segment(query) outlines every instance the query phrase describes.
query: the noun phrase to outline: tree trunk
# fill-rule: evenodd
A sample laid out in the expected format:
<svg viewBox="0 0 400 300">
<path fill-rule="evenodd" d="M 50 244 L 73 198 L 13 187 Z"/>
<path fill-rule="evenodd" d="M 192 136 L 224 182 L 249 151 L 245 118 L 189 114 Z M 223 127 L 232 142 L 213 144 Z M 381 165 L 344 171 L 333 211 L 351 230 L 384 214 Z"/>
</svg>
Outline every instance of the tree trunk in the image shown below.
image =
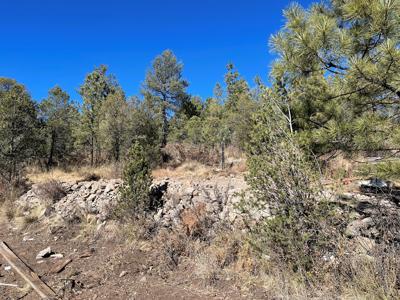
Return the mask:
<svg viewBox="0 0 400 300">
<path fill-rule="evenodd" d="M 91 138 L 91 145 L 90 145 L 91 147 L 90 152 L 91 150 L 90 157 L 90 163 L 92 167 L 94 164 L 94 136 L 92 133 Z"/>
<path fill-rule="evenodd" d="M 225 143 L 224 139 L 221 143 L 221 169 L 224 169 L 225 167 Z"/>
<path fill-rule="evenodd" d="M 55 141 L 56 140 L 55 133 L 53 130 L 51 134 L 51 138 L 50 149 L 49 154 L 46 166 L 47 170 L 49 171 L 49 170 L 53 164 L 54 163 L 53 159 L 54 155 Z"/>
<path fill-rule="evenodd" d="M 163 101 L 162 105 L 162 109 L 161 114 L 162 112 L 162 133 L 161 144 L 161 148 L 163 148 L 165 147 L 167 143 L 168 127 L 168 123 L 166 109 L 166 101 Z"/>
<path fill-rule="evenodd" d="M 115 142 L 115 148 L 114 157 L 116 162 L 119 162 L 120 158 L 120 139 L 118 135 Z"/>
</svg>

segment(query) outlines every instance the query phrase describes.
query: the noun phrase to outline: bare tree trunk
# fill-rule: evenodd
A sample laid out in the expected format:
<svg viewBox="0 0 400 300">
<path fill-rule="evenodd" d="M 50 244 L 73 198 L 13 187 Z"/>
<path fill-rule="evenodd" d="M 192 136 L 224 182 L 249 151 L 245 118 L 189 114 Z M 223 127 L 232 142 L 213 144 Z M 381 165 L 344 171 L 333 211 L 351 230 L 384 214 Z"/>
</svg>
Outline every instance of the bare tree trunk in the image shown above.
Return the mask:
<svg viewBox="0 0 400 300">
<path fill-rule="evenodd" d="M 94 164 L 94 136 L 92 132 L 91 139 L 91 145 L 90 145 L 91 147 L 90 152 L 91 150 L 90 157 L 90 165 L 93 166 Z"/>
<path fill-rule="evenodd" d="M 168 123 L 166 111 L 166 101 L 163 101 L 162 106 L 162 123 L 162 135 L 161 144 L 161 148 L 163 148 L 165 147 L 167 143 L 168 127 Z"/>
<path fill-rule="evenodd" d="M 221 143 L 221 169 L 225 169 L 225 141 L 224 139 Z"/>
<path fill-rule="evenodd" d="M 116 138 L 116 139 L 114 147 L 115 147 L 115 151 L 114 155 L 115 155 L 114 157 L 116 162 L 119 162 L 120 158 L 120 139 L 118 135 Z"/>
<path fill-rule="evenodd" d="M 47 170 L 49 170 L 51 166 L 52 166 L 54 161 L 53 160 L 55 144 L 56 136 L 55 138 L 55 133 L 53 130 L 51 136 L 50 150 L 46 166 Z"/>
</svg>

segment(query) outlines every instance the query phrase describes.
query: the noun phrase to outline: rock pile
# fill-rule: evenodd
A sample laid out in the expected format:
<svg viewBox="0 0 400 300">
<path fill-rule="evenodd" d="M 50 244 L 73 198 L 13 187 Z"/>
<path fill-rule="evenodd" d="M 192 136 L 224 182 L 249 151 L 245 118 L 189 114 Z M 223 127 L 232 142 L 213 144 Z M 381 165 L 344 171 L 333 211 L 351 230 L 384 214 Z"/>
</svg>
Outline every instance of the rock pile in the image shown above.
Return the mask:
<svg viewBox="0 0 400 300">
<path fill-rule="evenodd" d="M 176 180 L 164 179 L 153 183 L 151 194 L 155 209 L 153 216 L 155 221 L 160 225 L 166 227 L 172 227 L 181 223 L 183 212 L 191 211 L 195 212 L 198 207 L 202 207 L 204 212 L 211 223 L 223 222 L 229 225 L 237 225 L 242 223 L 242 217 L 237 205 L 241 199 L 241 194 L 247 187 L 243 178 L 220 178 L 205 180 Z M 75 183 L 60 183 L 65 192 L 65 196 L 50 203 L 44 199 L 40 184 L 34 184 L 31 189 L 18 200 L 18 204 L 27 211 L 40 207 L 45 207 L 42 215 L 50 216 L 56 214 L 68 222 L 79 221 L 83 216 L 92 215 L 101 222 L 109 218 L 118 200 L 118 189 L 123 182 L 117 179 L 107 180 L 102 180 L 96 181 L 90 181 Z M 252 219 L 259 219 L 269 215 L 269 210 L 255 210 L 251 213 Z"/>
<path fill-rule="evenodd" d="M 245 191 L 247 186 L 243 178 L 238 178 L 220 178 L 217 180 L 213 179 L 198 181 L 191 181 L 185 182 L 164 180 L 163 184 L 167 184 L 168 187 L 162 197 L 163 204 L 158 210 L 154 216 L 155 221 L 166 227 L 172 227 L 178 225 L 182 222 L 182 214 L 189 211 L 194 214 L 201 208 L 210 223 L 223 223 L 227 225 L 237 226 L 241 226 L 243 222 L 243 217 L 238 206 L 242 198 L 241 193 Z M 269 216 L 269 209 L 263 210 L 255 210 L 250 213 L 252 219 L 258 219 Z"/>
<path fill-rule="evenodd" d="M 339 201 L 343 201 L 346 205 L 350 207 L 352 211 L 351 215 L 352 219 L 347 227 L 346 234 L 349 238 L 363 237 L 373 239 L 380 239 L 384 235 L 392 241 L 400 242 L 400 206 L 389 197 L 391 196 L 375 194 L 377 195 L 367 194 L 369 195 L 354 193 L 346 193 L 339 196 Z"/>
<path fill-rule="evenodd" d="M 209 224 L 224 224 L 229 226 L 242 227 L 243 223 L 243 216 L 238 206 L 242 197 L 241 193 L 247 190 L 247 185 L 242 177 L 215 177 L 217 178 L 189 180 L 165 179 L 156 181 L 151 188 L 153 212 L 151 216 L 158 225 L 165 227 L 171 227 L 182 225 L 188 217 L 197 218 L 199 213 L 206 217 Z M 43 186 L 35 183 L 30 190 L 17 201 L 18 205 L 23 208 L 27 215 L 31 212 L 40 210 L 39 217 L 47 217 L 56 216 L 67 222 L 78 221 L 88 215 L 94 216 L 100 223 L 110 218 L 119 196 L 118 190 L 122 183 L 120 179 L 106 180 L 102 179 L 98 181 L 90 181 L 74 183 L 58 183 L 63 191 L 61 198 L 47 199 L 43 195 Z M 350 210 L 352 218 L 346 230 L 346 235 L 350 238 L 356 238 L 360 237 L 377 240 L 384 234 L 393 241 L 400 242 L 400 210 L 399 203 L 390 197 L 384 195 L 372 194 L 346 193 L 336 197 L 332 195 L 331 199 Z M 262 218 L 270 216 L 269 209 L 254 209 L 250 214 L 250 220 L 256 221 Z"/>
<path fill-rule="evenodd" d="M 34 184 L 30 190 L 26 194 L 22 195 L 18 201 L 18 205 L 26 210 L 31 210 L 40 207 L 45 207 L 43 214 L 48 215 L 55 213 L 59 215 L 66 221 L 73 221 L 89 214 L 95 215 L 101 221 L 110 217 L 110 213 L 117 202 L 118 196 L 118 189 L 122 181 L 114 178 L 113 180 L 107 180 L 91 181 L 75 183 L 60 183 L 65 192 L 65 196 L 53 203 L 44 203 L 49 201 L 49 199 L 44 199 L 41 189 L 42 185 L 38 184 Z"/>
</svg>

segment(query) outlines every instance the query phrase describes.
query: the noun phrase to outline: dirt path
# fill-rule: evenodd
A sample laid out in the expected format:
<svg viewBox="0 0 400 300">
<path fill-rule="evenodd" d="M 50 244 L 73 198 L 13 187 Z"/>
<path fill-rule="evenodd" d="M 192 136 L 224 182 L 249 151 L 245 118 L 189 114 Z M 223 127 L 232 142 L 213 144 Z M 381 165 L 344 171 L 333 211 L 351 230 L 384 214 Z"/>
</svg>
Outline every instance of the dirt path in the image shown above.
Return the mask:
<svg viewBox="0 0 400 300">
<path fill-rule="evenodd" d="M 184 266 L 178 270 L 160 273 L 154 264 L 154 254 L 147 250 L 114 242 L 102 237 L 96 239 L 78 237 L 80 228 L 76 225 L 54 234 L 47 233 L 46 228 L 36 228 L 33 223 L 30 228 L 20 232 L 3 223 L 0 230 L 0 239 L 6 242 L 18 256 L 30 266 L 40 277 L 47 284 L 63 299 L 207 299 L 243 299 L 237 288 L 230 282 L 221 281 L 210 288 L 204 280 L 197 278 L 189 266 Z M 39 299 L 38 295 L 19 277 L 13 269 L 9 269 L 4 259 L 0 255 L 0 283 L 6 283 L 17 284 L 19 288 L 0 286 L 0 299 Z M 61 253 L 64 257 L 59 259 L 49 258 L 38 260 L 36 258 L 37 253 L 49 246 L 56 253 Z M 54 274 L 50 271 L 70 257 L 75 258 L 62 272 Z"/>
</svg>

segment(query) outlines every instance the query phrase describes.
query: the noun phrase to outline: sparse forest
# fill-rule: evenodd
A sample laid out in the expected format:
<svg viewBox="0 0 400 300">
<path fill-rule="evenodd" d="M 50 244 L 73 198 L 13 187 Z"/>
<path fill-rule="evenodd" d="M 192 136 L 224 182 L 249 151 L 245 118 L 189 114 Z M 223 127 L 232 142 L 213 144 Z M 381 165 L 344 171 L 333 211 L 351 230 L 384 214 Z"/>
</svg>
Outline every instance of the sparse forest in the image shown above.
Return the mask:
<svg viewBox="0 0 400 300">
<path fill-rule="evenodd" d="M 162 286 L 178 287 L 181 281 L 187 288 L 196 290 L 196 294 L 187 294 L 186 288 L 177 291 L 166 289 L 167 300 L 178 291 L 186 299 L 225 298 L 242 299 L 400 299 L 400 0 L 331 0 L 304 7 L 292 3 L 284 12 L 284 26 L 269 39 L 269 47 L 275 57 L 266 83 L 257 76 L 252 83 L 245 80 L 232 62 L 227 64 L 223 82 L 216 82 L 212 97 L 205 99 L 189 93 L 190 78 L 184 76 L 184 63 L 169 49 L 154 58 L 144 76 L 139 95 L 128 96 L 106 64 L 89 71 L 77 89 L 81 99 L 72 99 L 62 86 L 50 87 L 46 99 L 33 99 L 25 86 L 11 78 L 0 78 L 0 224 L 6 228 L 0 237 L 7 242 L 8 230 L 30 236 L 39 231 L 46 232 L 48 245 L 55 234 L 65 251 L 97 243 L 106 247 L 121 245 L 109 261 L 115 262 L 116 273 L 111 282 L 133 280 L 140 299 L 163 299 Z M 92 278 L 70 273 L 75 287 L 69 288 L 60 281 L 66 265 L 52 277 L 44 276 L 57 295 L 66 299 L 88 299 L 101 294 L 120 299 L 135 297 L 130 287 L 120 294 L 111 294 L 103 277 L 91 289 L 76 282 Z M 92 253 L 94 261 L 81 266 L 91 271 L 101 258 Z M 159 287 L 148 295 L 137 282 Z M 1 297 L 17 297 L 11 289 L 0 293 Z M 46 245 L 34 241 L 34 251 Z M 45 264 L 35 266 L 47 275 Z M 111 255 L 107 250 L 97 250 L 101 255 Z M 119 262 L 128 260 L 128 267 Z"/>
</svg>

